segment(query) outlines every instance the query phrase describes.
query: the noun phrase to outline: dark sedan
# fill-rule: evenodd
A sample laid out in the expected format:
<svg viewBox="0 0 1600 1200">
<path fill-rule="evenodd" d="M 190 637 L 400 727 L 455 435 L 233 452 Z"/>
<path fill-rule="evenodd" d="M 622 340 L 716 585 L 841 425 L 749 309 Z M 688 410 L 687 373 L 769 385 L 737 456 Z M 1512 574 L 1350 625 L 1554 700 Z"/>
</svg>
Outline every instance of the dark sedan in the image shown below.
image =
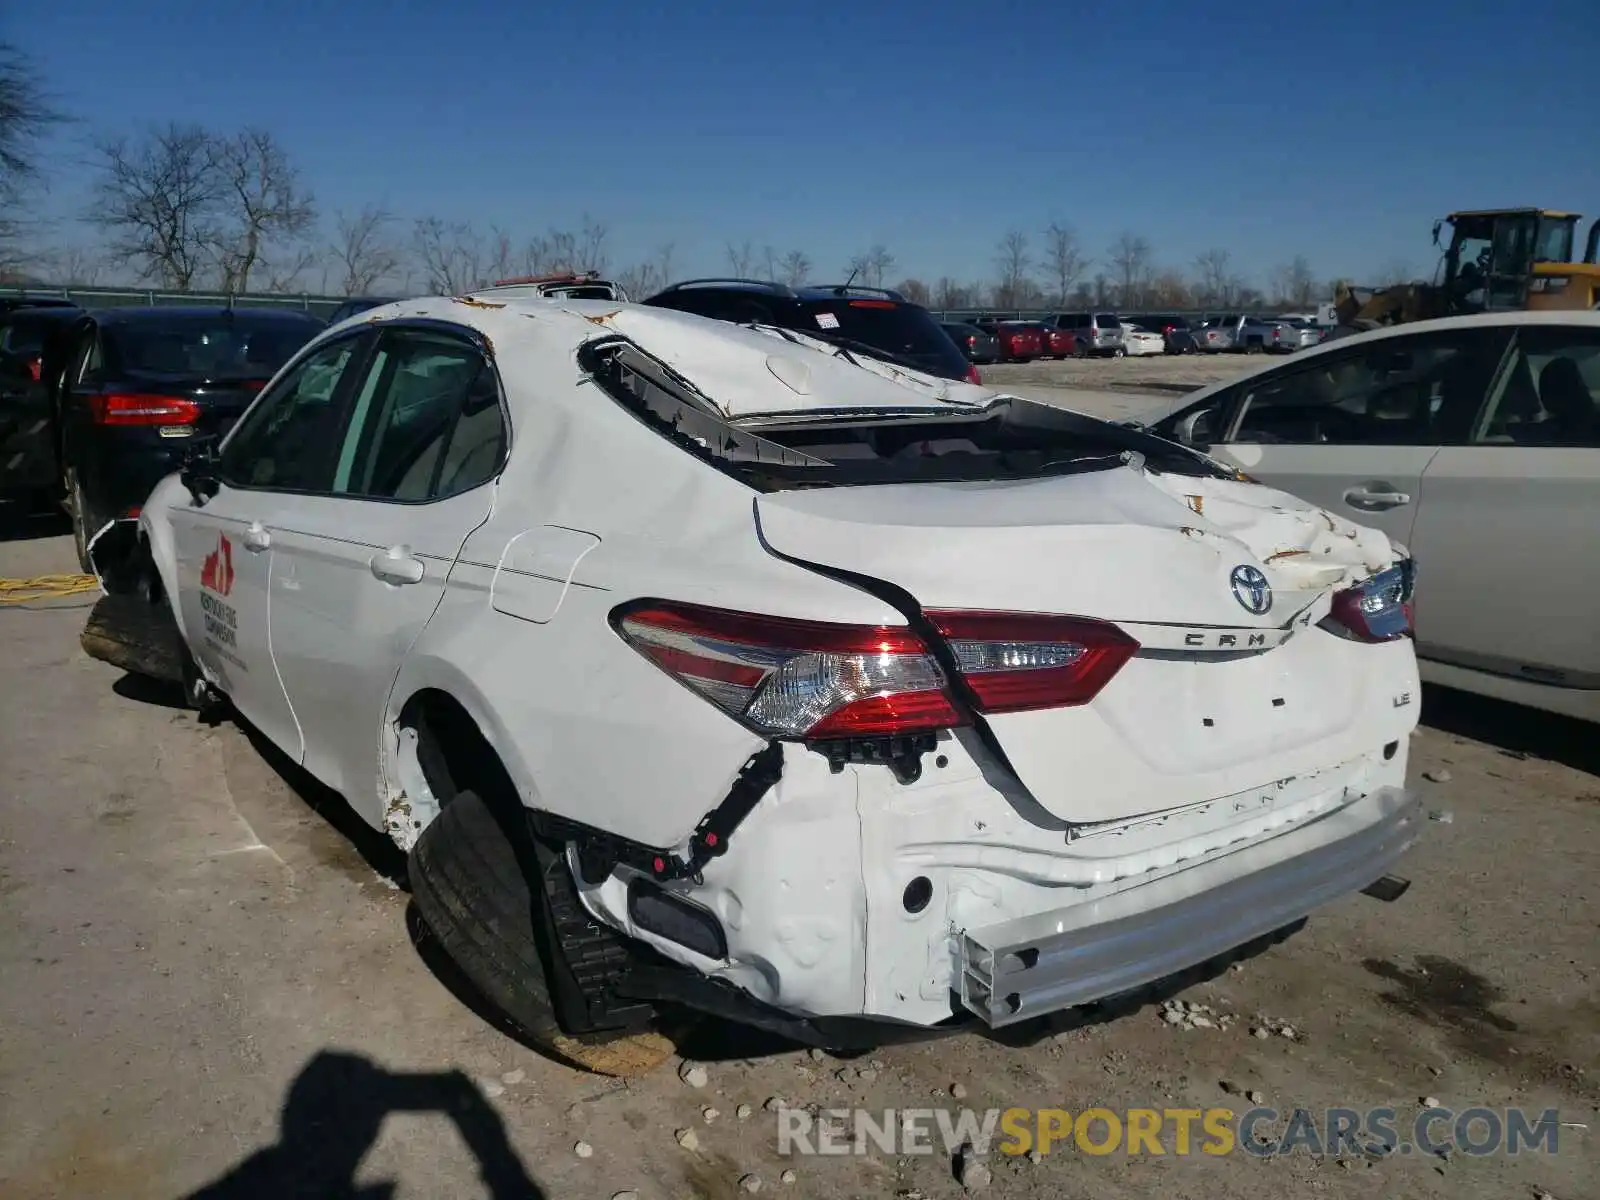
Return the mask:
<svg viewBox="0 0 1600 1200">
<path fill-rule="evenodd" d="M 945 322 L 942 327 L 970 362 L 984 364 L 995 362 L 999 356 L 998 342 L 992 333 L 974 324 L 961 322 Z"/>
<path fill-rule="evenodd" d="M 38 507 L 52 506 L 58 498 L 61 478 L 57 430 L 52 399 L 52 384 L 60 372 L 60 350 L 64 337 L 82 312 L 67 304 L 36 308 L 17 307 L 0 314 L 0 498 Z"/>
<path fill-rule="evenodd" d="M 1174 314 L 1159 314 L 1130 318 L 1149 330 L 1159 332 L 1163 335 L 1166 355 L 1181 354 L 1197 352 L 1199 348 L 1187 318 Z"/>
<path fill-rule="evenodd" d="M 86 314 L 73 329 L 59 399 L 64 477 L 80 561 L 89 570 L 88 543 L 107 522 L 136 514 L 154 484 L 181 465 L 187 446 L 197 437 L 222 436 L 279 368 L 326 325 L 305 311 L 160 306 L 107 310 Z"/>
</svg>

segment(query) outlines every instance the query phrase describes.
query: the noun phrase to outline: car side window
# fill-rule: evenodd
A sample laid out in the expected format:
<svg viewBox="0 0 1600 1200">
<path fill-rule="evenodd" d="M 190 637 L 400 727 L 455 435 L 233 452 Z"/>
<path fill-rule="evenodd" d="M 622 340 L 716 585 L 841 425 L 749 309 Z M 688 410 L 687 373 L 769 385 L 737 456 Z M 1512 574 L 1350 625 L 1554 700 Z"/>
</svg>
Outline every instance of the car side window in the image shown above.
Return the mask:
<svg viewBox="0 0 1600 1200">
<path fill-rule="evenodd" d="M 1600 327 L 1524 326 L 1519 328 L 1508 360 L 1474 433 L 1474 443 L 1589 448 L 1600 447 Z"/>
<path fill-rule="evenodd" d="M 102 369 L 102 358 L 98 333 L 96 327 L 90 326 L 80 334 L 79 344 L 75 347 L 69 377 L 72 384 L 92 383 L 97 380 Z"/>
<path fill-rule="evenodd" d="M 379 344 L 356 391 L 352 417 L 336 466 L 333 489 L 336 494 L 411 502 L 444 498 L 483 484 L 497 475 L 505 452 L 506 437 L 497 377 L 491 364 L 472 341 L 439 330 L 388 330 Z"/>
<path fill-rule="evenodd" d="M 1386 338 L 1320 356 L 1304 364 L 1255 377 L 1240 385 L 1242 403 L 1228 442 L 1236 444 L 1432 445 L 1459 444 L 1467 439 L 1488 382 L 1498 362 L 1500 339 L 1476 329 L 1440 334 Z"/>
<path fill-rule="evenodd" d="M 221 479 L 232 486 L 304 492 L 326 492 L 332 479 L 332 447 L 337 445 L 341 419 L 340 386 L 369 336 L 363 333 L 325 344 L 302 359 L 266 394 L 248 410 L 222 450 L 219 472 Z"/>
</svg>

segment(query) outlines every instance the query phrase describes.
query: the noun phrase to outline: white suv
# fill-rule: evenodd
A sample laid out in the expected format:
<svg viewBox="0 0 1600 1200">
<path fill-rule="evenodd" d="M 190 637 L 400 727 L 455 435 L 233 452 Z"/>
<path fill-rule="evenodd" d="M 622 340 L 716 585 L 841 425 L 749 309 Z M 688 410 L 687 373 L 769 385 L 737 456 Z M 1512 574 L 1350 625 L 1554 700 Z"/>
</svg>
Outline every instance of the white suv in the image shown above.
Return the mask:
<svg viewBox="0 0 1600 1200">
<path fill-rule="evenodd" d="M 862 1017 L 932 1027 L 963 1013 L 997 1027 L 1133 989 L 1291 925 L 1322 903 L 1378 881 L 1418 833 L 1418 801 L 1402 787 L 1420 693 L 1408 629 L 1409 559 L 1381 533 L 1337 518 L 1151 434 L 868 359 L 792 330 L 739 327 L 662 308 L 478 298 L 407 300 L 326 332 L 277 375 L 219 449 L 157 486 L 139 518 L 153 573 L 141 586 L 174 620 L 194 694 L 222 692 L 243 717 L 409 852 L 417 908 L 469 977 L 536 1039 L 633 1027 L 662 1002 L 699 1008 L 827 1046 L 879 1035 Z"/>
</svg>

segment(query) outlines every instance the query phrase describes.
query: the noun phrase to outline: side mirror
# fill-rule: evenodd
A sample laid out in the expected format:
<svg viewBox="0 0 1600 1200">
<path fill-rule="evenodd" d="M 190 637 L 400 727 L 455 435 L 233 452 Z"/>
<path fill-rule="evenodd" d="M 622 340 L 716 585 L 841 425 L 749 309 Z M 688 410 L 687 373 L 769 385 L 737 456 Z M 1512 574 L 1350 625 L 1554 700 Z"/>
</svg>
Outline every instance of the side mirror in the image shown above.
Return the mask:
<svg viewBox="0 0 1600 1200">
<path fill-rule="evenodd" d="M 208 437 L 191 444 L 186 452 L 180 472 L 180 480 L 188 491 L 196 504 L 203 506 L 219 489 L 217 442 L 214 438 Z"/>
<path fill-rule="evenodd" d="M 1211 443 L 1211 434 L 1210 427 L 1213 411 L 1209 409 L 1201 409 L 1184 416 L 1174 427 L 1174 438 L 1183 445 L 1195 450 L 1203 452 L 1209 450 Z"/>
</svg>

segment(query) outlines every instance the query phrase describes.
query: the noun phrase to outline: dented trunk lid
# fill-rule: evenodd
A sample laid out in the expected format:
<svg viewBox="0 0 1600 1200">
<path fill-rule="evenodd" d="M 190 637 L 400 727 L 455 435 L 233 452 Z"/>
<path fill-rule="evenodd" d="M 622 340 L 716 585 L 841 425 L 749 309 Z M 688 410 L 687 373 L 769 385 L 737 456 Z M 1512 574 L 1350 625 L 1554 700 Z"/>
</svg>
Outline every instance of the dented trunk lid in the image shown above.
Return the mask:
<svg viewBox="0 0 1600 1200">
<path fill-rule="evenodd" d="M 1087 706 L 990 715 L 984 721 L 1024 785 L 1054 816 L 1070 822 L 1101 822 L 1208 800 L 1367 752 L 1377 743 L 1362 711 L 1384 685 L 1349 652 L 1376 649 L 1304 632 L 1326 613 L 1333 593 L 1393 565 L 1398 551 L 1381 532 L 1352 524 L 1281 492 L 1251 482 L 1154 473 L 1137 464 L 1090 473 L 1017 481 L 828 488 L 763 494 L 755 502 L 760 535 L 771 551 L 807 564 L 861 575 L 902 588 L 924 609 L 977 609 L 1074 615 L 1112 621 L 1145 647 Z M 1272 590 L 1270 607 L 1256 613 L 1235 594 L 1234 571 L 1242 567 L 1261 572 Z M 1086 762 L 1098 763 L 1093 787 L 1077 787 Z"/>
</svg>

